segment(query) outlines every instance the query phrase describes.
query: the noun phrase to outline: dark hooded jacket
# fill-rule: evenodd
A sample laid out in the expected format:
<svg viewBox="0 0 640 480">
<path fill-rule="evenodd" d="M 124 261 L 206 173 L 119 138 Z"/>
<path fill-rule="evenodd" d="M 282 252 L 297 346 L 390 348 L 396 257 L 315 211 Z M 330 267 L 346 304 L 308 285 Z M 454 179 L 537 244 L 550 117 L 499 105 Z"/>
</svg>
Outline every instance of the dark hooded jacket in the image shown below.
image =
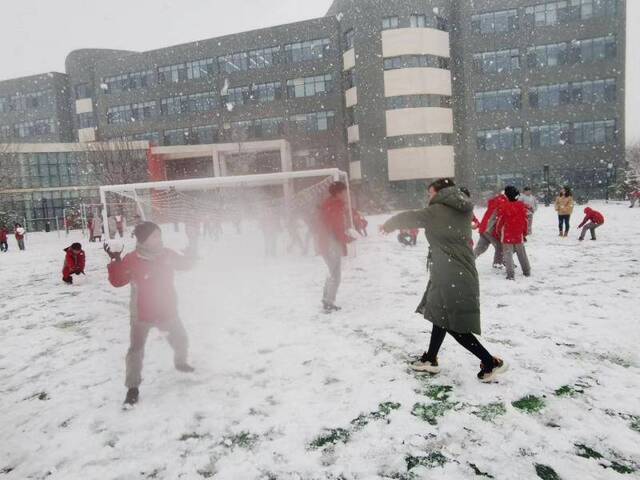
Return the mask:
<svg viewBox="0 0 640 480">
<path fill-rule="evenodd" d="M 388 232 L 400 229 L 423 228 L 430 246 L 431 268 L 427 287 L 417 311 L 434 324 L 457 333 L 481 333 L 480 322 L 479 287 L 478 275 L 475 265 L 475 260 L 470 244 L 472 236 L 471 225 L 473 214 L 473 203 L 456 187 L 448 187 L 438 192 L 425 209 L 400 213 L 387 221 L 383 228 Z"/>
</svg>

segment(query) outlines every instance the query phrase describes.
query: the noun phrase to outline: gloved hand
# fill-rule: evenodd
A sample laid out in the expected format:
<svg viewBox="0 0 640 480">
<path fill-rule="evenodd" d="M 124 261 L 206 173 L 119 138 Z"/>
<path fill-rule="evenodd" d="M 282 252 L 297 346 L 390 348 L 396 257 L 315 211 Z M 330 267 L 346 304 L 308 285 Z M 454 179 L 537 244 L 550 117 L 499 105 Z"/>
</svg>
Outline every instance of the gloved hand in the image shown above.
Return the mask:
<svg viewBox="0 0 640 480">
<path fill-rule="evenodd" d="M 109 246 L 105 243 L 103 247 L 104 250 L 113 262 L 114 261 L 120 262 L 121 260 L 121 252 L 112 252 Z"/>
</svg>

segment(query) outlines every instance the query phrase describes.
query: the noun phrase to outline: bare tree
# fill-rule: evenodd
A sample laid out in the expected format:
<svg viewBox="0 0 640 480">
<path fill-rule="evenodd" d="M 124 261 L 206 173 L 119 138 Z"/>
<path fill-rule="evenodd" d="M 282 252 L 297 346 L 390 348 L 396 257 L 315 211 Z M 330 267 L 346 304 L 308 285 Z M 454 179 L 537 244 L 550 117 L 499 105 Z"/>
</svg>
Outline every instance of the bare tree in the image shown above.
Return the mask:
<svg viewBox="0 0 640 480">
<path fill-rule="evenodd" d="M 628 147 L 626 151 L 626 165 L 624 182 L 627 191 L 624 193 L 629 193 L 629 191 L 638 190 L 640 187 L 640 141 Z"/>
<path fill-rule="evenodd" d="M 149 175 L 146 154 L 146 150 L 142 149 L 133 142 L 122 139 L 106 142 L 99 142 L 87 144 L 87 153 L 86 160 L 89 174 L 97 184 L 107 185 L 137 183 L 146 181 Z"/>
</svg>

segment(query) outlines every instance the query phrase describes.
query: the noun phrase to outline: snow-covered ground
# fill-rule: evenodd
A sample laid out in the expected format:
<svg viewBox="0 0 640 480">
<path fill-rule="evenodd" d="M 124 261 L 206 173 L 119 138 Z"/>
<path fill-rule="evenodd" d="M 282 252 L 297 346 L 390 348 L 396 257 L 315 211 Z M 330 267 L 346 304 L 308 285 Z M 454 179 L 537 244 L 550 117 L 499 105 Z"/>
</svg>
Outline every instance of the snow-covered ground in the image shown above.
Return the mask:
<svg viewBox="0 0 640 480">
<path fill-rule="evenodd" d="M 320 258 L 298 256 L 267 260 L 261 256 L 260 236 L 239 237 L 229 231 L 220 243 L 204 242 L 200 267 L 177 277 L 181 315 L 189 333 L 195 374 L 180 374 L 173 369 L 171 351 L 160 332 L 151 334 L 147 347 L 140 404 L 131 411 L 122 411 L 124 357 L 128 344 L 128 288 L 114 289 L 106 282 L 106 257 L 98 244 L 87 244 L 88 274 L 71 287 L 59 281 L 63 247 L 79 237 L 57 238 L 55 233 L 29 235 L 26 252 L 17 252 L 12 238 L 9 253 L 0 255 L 3 286 L 0 296 L 0 478 L 15 479 L 351 479 L 472 479 L 597 479 L 640 478 L 640 302 L 640 209 L 629 210 L 624 204 L 595 204 L 608 217 L 597 242 L 577 241 L 578 214 L 574 215 L 571 238 L 558 238 L 554 210 L 542 207 L 535 219 L 535 233 L 527 244 L 534 277 L 507 283 L 503 272 L 491 269 L 490 252 L 479 259 L 485 344 L 510 363 L 510 371 L 495 384 L 481 384 L 475 379 L 479 362 L 448 337 L 439 356 L 443 372 L 435 377 L 412 374 L 406 362 L 426 347 L 430 325 L 413 312 L 425 288 L 426 242 L 422 236 L 416 249 L 400 247 L 394 236 L 382 237 L 376 231 L 384 217 L 370 218 L 370 236 L 358 242 L 357 257 L 348 259 L 338 300 L 344 310 L 328 316 L 319 312 L 319 299 L 326 268 Z"/>
</svg>

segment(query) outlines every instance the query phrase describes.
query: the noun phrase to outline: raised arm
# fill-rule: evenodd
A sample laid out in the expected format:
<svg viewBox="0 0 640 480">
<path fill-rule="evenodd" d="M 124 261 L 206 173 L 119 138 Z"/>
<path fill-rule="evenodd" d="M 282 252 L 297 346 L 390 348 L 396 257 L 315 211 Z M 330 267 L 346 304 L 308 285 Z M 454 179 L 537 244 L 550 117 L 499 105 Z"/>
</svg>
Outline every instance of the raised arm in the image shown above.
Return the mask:
<svg viewBox="0 0 640 480">
<path fill-rule="evenodd" d="M 431 215 L 428 208 L 420 210 L 415 210 L 403 212 L 394 216 L 388 220 L 382 227 L 383 230 L 388 233 L 401 229 L 427 228 L 429 221 Z"/>
</svg>

